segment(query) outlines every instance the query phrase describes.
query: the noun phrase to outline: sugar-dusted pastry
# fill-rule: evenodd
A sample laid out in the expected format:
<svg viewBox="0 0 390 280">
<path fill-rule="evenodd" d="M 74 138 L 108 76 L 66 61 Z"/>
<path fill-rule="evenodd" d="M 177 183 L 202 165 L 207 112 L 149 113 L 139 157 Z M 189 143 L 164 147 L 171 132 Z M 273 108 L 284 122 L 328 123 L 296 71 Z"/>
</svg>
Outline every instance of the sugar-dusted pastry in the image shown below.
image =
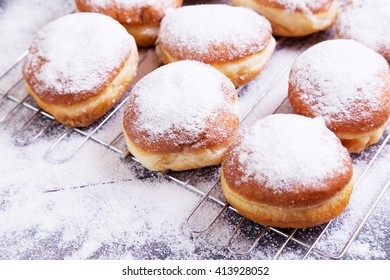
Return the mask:
<svg viewBox="0 0 390 280">
<path fill-rule="evenodd" d="M 365 0 L 355 1 L 346 5 L 340 13 L 336 26 L 336 34 L 338 38 L 353 39 L 369 47 L 384 56 L 388 63 L 390 63 L 390 1 L 384 0 L 377 0 L 373 1 Z"/>
<path fill-rule="evenodd" d="M 125 109 L 123 121 L 124 133 L 129 151 L 146 167 L 151 170 L 187 170 L 221 163 L 227 148 L 234 139 L 239 123 L 237 93 L 235 87 L 227 77 L 209 65 L 194 61 L 180 61 L 159 68 L 144 77 L 132 89 L 130 97 Z"/>
<path fill-rule="evenodd" d="M 319 31 L 325 30 L 335 23 L 338 13 L 338 0 L 232 0 L 232 5 L 242 6 L 250 8 L 267 18 L 271 22 L 274 35 L 283 36 L 296 37 L 309 35 Z"/>
<path fill-rule="evenodd" d="M 142 47 L 154 45 L 158 35 L 160 23 L 167 10 L 181 7 L 183 0 L 75 0 L 77 10 L 81 12 L 93 12 L 102 13 L 110 16 L 121 23 L 135 39 L 137 45 Z"/>
<path fill-rule="evenodd" d="M 329 130 L 325 126 L 322 120 L 309 118 L 297 115 L 281 115 L 272 115 L 258 121 L 251 127 L 238 136 L 227 152 L 222 166 L 221 183 L 222 191 L 228 202 L 244 216 L 256 222 L 270 226 L 281 227 L 303 228 L 315 226 L 326 222 L 336 217 L 342 213 L 348 204 L 353 187 L 353 177 L 352 162 L 347 150 L 342 146 L 339 139 Z"/>
<path fill-rule="evenodd" d="M 290 73 L 288 94 L 291 105 L 295 112 L 310 117 L 320 117 L 324 119 L 328 128 L 334 132 L 350 152 L 360 152 L 368 146 L 379 141 L 386 127 L 390 114 L 390 74 L 389 65 L 383 57 L 374 51 L 356 41 L 339 39 L 322 42 L 310 48 L 301 54 L 294 63 Z"/>
<path fill-rule="evenodd" d="M 269 60 L 275 48 L 275 41 L 273 37 L 270 23 L 263 17 L 248 9 L 240 7 L 233 7 L 226 5 L 198 5 L 196 6 L 186 6 L 169 12 L 163 19 L 156 47 L 156 51 L 161 61 L 165 64 L 181 60 L 194 60 L 210 64 L 226 75 L 238 87 L 250 81 L 260 73 Z"/>
<path fill-rule="evenodd" d="M 121 99 L 134 79 L 138 64 L 138 53 L 134 39 L 118 22 L 105 15 L 93 13 L 78 13 L 62 17 L 50 23 L 41 29 L 33 40 L 29 48 L 28 53 L 23 65 L 23 75 L 28 91 L 40 107 L 47 112 L 53 115 L 56 120 L 66 125 L 76 127 L 89 125 L 102 116 Z"/>
</svg>

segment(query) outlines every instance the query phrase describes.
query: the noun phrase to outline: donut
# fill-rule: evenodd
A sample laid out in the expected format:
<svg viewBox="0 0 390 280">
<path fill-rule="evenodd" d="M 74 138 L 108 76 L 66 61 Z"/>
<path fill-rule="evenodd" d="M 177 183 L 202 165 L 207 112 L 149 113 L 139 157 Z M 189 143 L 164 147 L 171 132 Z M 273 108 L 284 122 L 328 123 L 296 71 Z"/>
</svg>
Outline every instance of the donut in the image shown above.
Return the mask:
<svg viewBox="0 0 390 280">
<path fill-rule="evenodd" d="M 390 65 L 390 2 L 385 0 L 365 1 L 356 1 L 345 6 L 339 16 L 336 26 L 336 38 L 353 39 L 382 54 Z"/>
<path fill-rule="evenodd" d="M 239 213 L 253 221 L 269 226 L 287 228 L 306 228 L 322 224 L 336 217 L 342 213 L 348 204 L 353 187 L 353 173 L 352 162 L 348 152 L 341 144 L 339 139 L 326 127 L 321 119 L 313 119 L 298 115 L 279 114 L 269 116 L 259 120 L 251 127 L 238 136 L 227 152 L 222 165 L 221 180 L 222 191 L 226 199 Z"/>
<path fill-rule="evenodd" d="M 266 17 L 271 22 L 274 35 L 292 37 L 299 37 L 308 35 L 327 29 L 335 23 L 338 13 L 338 0 L 232 0 L 232 4 L 238 6 L 243 6 L 249 8 Z"/>
<path fill-rule="evenodd" d="M 135 39 L 137 45 L 141 47 L 146 47 L 154 45 L 158 35 L 160 23 L 167 10 L 177 8 L 182 5 L 183 0 L 133 0 L 129 1 L 121 0 L 75 0 L 76 7 L 79 12 L 95 12 L 104 14 L 110 16 L 120 22 Z"/>
<path fill-rule="evenodd" d="M 118 22 L 105 15 L 93 13 L 78 13 L 61 17 L 42 28 L 32 41 L 22 68 L 23 77 L 28 91 L 40 108 L 49 113 L 59 122 L 65 125 L 75 127 L 82 127 L 90 125 L 102 116 L 120 100 L 134 80 L 138 64 L 138 52 L 134 40 Z"/>
<path fill-rule="evenodd" d="M 129 152 L 145 167 L 153 171 L 172 170 L 187 170 L 221 163 L 224 155 L 228 147 L 234 139 L 239 123 L 237 93 L 235 87 L 227 77 L 209 65 L 194 61 L 180 61 L 163 66 L 155 70 L 140 80 L 134 87 L 125 108 L 123 120 L 123 129 Z"/>
<path fill-rule="evenodd" d="M 324 119 L 327 127 L 339 137 L 346 148 L 352 153 L 360 152 L 370 145 L 379 141 L 386 127 L 390 113 L 390 73 L 389 66 L 382 56 L 356 41 L 339 39 L 341 40 L 331 40 L 320 43 L 310 48 L 301 54 L 294 63 L 291 69 L 289 79 L 288 97 L 294 112 L 310 117 L 320 117 Z"/>
<path fill-rule="evenodd" d="M 156 52 L 162 63 L 165 64 L 181 60 L 195 60 L 212 65 L 227 76 L 238 87 L 250 81 L 260 73 L 269 60 L 275 48 L 275 42 L 269 22 L 265 18 L 246 8 L 223 5 L 198 5 L 184 7 L 168 12 L 162 21 L 159 35 L 156 46 Z"/>
</svg>

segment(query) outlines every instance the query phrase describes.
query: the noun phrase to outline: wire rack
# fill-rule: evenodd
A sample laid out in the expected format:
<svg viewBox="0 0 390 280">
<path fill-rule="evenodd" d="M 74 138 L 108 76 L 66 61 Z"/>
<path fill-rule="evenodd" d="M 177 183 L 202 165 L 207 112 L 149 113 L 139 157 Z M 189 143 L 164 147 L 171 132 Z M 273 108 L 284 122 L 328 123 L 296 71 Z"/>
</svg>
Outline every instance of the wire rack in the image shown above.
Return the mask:
<svg viewBox="0 0 390 280">
<path fill-rule="evenodd" d="M 218 219 L 222 219 L 232 213 L 237 216 L 234 220 L 235 228 L 227 242 L 227 247 L 229 251 L 238 256 L 243 256 L 255 249 L 260 250 L 270 244 L 277 244 L 271 259 L 278 259 L 286 248 L 294 244 L 303 248 L 302 260 L 314 254 L 330 259 L 339 259 L 343 258 L 390 185 L 390 180 L 383 186 L 363 218 L 359 222 L 347 241 L 341 246 L 341 250 L 336 253 L 319 249 L 317 245 L 327 233 L 334 220 L 312 229 L 311 238 L 307 238 L 307 231 L 300 229 L 282 229 L 256 224 L 239 215 L 236 210 L 225 201 L 219 187 L 219 178 L 220 166 L 182 172 L 165 171 L 160 174 L 201 197 L 184 222 L 188 230 L 195 234 L 203 234 L 212 228 Z M 119 121 L 114 117 L 120 115 L 124 105 L 128 98 L 128 94 L 110 111 L 95 124 L 87 128 L 69 128 L 60 124 L 49 114 L 40 109 L 26 91 L 21 74 L 21 63 L 28 52 L 24 52 L 10 65 L 0 72 L 0 86 L 8 88 L 4 92 L 0 92 L 0 107 L 4 113 L 0 116 L 0 125 L 18 121 L 22 123 L 14 135 L 16 143 L 20 145 L 29 145 L 45 134 L 52 133 L 53 128 L 60 133 L 46 152 L 45 158 L 52 162 L 61 163 L 70 159 L 89 141 L 93 141 L 108 148 L 124 159 L 138 162 L 127 150 L 122 131 L 107 141 L 98 135 L 104 130 L 110 132 L 113 126 L 122 127 Z M 257 96 L 242 112 L 241 122 L 245 121 L 253 112 L 256 108 L 288 72 L 291 64 L 300 52 L 312 45 L 329 37 L 328 33 L 320 33 L 303 40 L 281 38 L 277 39 L 277 45 L 275 53 L 270 62 L 271 66 L 275 59 L 282 58 L 283 62 L 276 72 Z M 140 49 L 139 71 L 137 80 L 153 70 L 159 66 L 153 49 Z M 380 143 L 371 147 L 371 156 L 366 167 L 355 183 L 355 188 L 359 186 L 390 140 L 390 134 L 387 130 Z M 200 209 L 207 204 L 212 204 L 217 211 L 213 214 L 205 214 Z M 205 174 L 210 177 L 206 188 L 197 184 L 197 179 Z M 285 98 L 273 113 L 285 112 L 289 101 Z M 80 140 L 75 146 L 68 147 L 68 141 L 75 133 Z M 21 120 L 20 115 L 21 107 L 29 110 L 29 116 Z M 236 245 L 238 240 L 243 238 L 249 241 L 244 248 Z M 249 86 L 244 86 L 238 89 L 240 98 L 244 95 Z M 283 56 L 283 52 L 288 51 L 294 47 L 293 55 Z M 63 145 L 67 146 L 66 152 L 61 149 Z M 59 191 L 54 189 L 47 192 Z M 265 71 L 270 71 L 268 66 Z"/>
</svg>

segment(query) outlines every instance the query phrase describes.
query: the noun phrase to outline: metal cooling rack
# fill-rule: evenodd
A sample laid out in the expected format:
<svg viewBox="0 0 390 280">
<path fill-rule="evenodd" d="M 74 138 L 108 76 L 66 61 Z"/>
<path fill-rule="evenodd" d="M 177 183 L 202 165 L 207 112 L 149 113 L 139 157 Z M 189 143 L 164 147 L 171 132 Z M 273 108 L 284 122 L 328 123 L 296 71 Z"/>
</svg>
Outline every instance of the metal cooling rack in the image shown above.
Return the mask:
<svg viewBox="0 0 390 280">
<path fill-rule="evenodd" d="M 336 254 L 322 250 L 316 247 L 328 231 L 333 222 L 313 228 L 316 236 L 308 241 L 305 237 L 305 230 L 299 229 L 282 229 L 256 224 L 239 215 L 239 213 L 224 200 L 219 187 L 219 178 L 220 166 L 182 172 L 164 171 L 162 175 L 202 197 L 190 213 L 185 221 L 185 225 L 191 232 L 200 234 L 209 230 L 222 216 L 237 215 L 233 221 L 236 225 L 227 243 L 228 250 L 236 255 L 241 256 L 247 254 L 256 248 L 259 249 L 276 243 L 273 259 L 278 259 L 284 250 L 292 244 L 300 246 L 304 249 L 303 260 L 315 253 L 323 257 L 331 259 L 342 259 L 358 235 L 380 200 L 390 186 L 390 179 L 383 187 L 380 193 L 341 250 Z M 21 145 L 31 144 L 43 135 L 50 133 L 50 129 L 61 131 L 60 135 L 47 150 L 45 157 L 49 161 L 60 163 L 68 160 L 90 140 L 106 147 L 123 158 L 138 162 L 126 149 L 123 133 L 119 133 L 107 141 L 98 136 L 100 131 L 111 128 L 108 125 L 122 108 L 129 96 L 124 98 L 109 112 L 95 124 L 87 128 L 72 128 L 66 127 L 56 122 L 52 116 L 39 108 L 25 90 L 23 80 L 20 76 L 20 70 L 21 62 L 28 52 L 24 52 L 10 65 L 0 73 L 0 82 L 8 82 L 11 76 L 15 76 L 15 71 L 19 78 L 16 82 L 12 82 L 5 92 L 0 92 L 0 108 L 7 107 L 6 113 L 0 116 L 0 124 L 5 124 L 17 119 L 21 108 L 26 108 L 31 114 L 27 119 L 23 119 L 23 124 L 15 133 L 15 141 Z M 288 59 L 258 96 L 258 97 L 244 113 L 241 121 L 245 120 L 289 70 L 291 64 L 301 51 L 313 44 L 326 39 L 328 35 L 324 33 L 319 33 L 306 40 L 300 40 L 281 38 L 277 40 L 277 46 L 274 58 L 294 44 L 298 51 Z M 138 79 L 159 66 L 155 64 L 149 62 L 156 61 L 154 50 L 140 50 L 139 72 Z M 359 186 L 374 163 L 390 140 L 390 133 L 386 132 L 380 144 L 370 147 L 374 152 L 367 166 L 355 184 L 355 188 Z M 210 168 L 214 174 L 210 180 L 211 187 L 205 189 L 196 185 L 197 177 L 202 173 L 207 172 Z M 80 137 L 80 141 L 66 153 L 58 154 L 59 146 L 66 144 L 67 140 L 74 134 Z M 217 214 L 205 217 L 200 210 L 205 205 L 210 203 L 218 208 Z M 236 241 L 241 238 L 252 239 L 243 251 L 235 248 Z M 289 101 L 285 100 L 273 113 L 280 112 Z M 204 226 L 194 222 L 199 212 L 204 216 L 200 218 Z M 244 86 L 238 89 L 239 95 L 244 94 L 247 88 Z M 61 190 L 49 190 L 48 192 Z"/>
</svg>

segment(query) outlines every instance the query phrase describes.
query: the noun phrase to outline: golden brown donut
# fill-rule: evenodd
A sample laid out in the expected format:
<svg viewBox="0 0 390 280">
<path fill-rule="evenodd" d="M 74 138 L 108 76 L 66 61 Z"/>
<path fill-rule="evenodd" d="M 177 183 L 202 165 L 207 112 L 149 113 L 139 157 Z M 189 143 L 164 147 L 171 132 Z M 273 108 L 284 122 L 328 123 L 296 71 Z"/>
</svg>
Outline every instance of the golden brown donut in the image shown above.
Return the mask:
<svg viewBox="0 0 390 280">
<path fill-rule="evenodd" d="M 369 47 L 384 56 L 388 63 L 390 64 L 390 1 L 384 0 L 365 1 L 359 0 L 361 1 L 355 1 L 345 6 L 339 16 L 336 26 L 336 35 L 338 38 L 353 39 Z"/>
<path fill-rule="evenodd" d="M 242 6 L 250 8 L 267 18 L 271 22 L 274 35 L 293 37 L 297 37 L 309 35 L 319 31 L 324 30 L 331 26 L 335 23 L 338 13 L 338 0 L 254 0 L 232 0 L 232 4 L 238 6 Z"/>
<path fill-rule="evenodd" d="M 22 72 L 28 90 L 30 94 L 41 108 L 54 116 L 56 120 L 65 125 L 76 127 L 89 125 L 102 116 L 120 100 L 134 79 L 138 64 L 138 53 L 134 40 L 118 22 L 105 15 L 92 13 L 79 13 L 62 17 L 50 23 L 40 30 L 33 40 L 28 50 L 28 54 L 24 62 Z"/>
<path fill-rule="evenodd" d="M 318 44 L 303 52 L 294 63 L 290 73 L 288 94 L 291 105 L 295 112 L 310 117 L 322 117 L 329 129 L 335 133 L 350 152 L 360 152 L 368 146 L 379 141 L 386 127 L 390 114 L 390 72 L 388 64 L 382 56 L 363 45 L 353 40 L 330 40 Z"/>
<path fill-rule="evenodd" d="M 140 80 L 131 91 L 130 99 L 126 105 L 123 121 L 124 133 L 129 152 L 135 156 L 143 166 L 151 170 L 187 170 L 221 163 L 224 155 L 229 145 L 234 139 L 239 123 L 237 97 L 236 89 L 229 79 L 209 65 L 194 61 L 180 61 L 158 68 Z"/>
<path fill-rule="evenodd" d="M 258 223 L 278 227 L 304 228 L 318 225 L 328 221 L 340 215 L 349 203 L 349 198 L 353 188 L 353 175 L 352 162 L 347 150 L 342 146 L 338 138 L 326 128 L 322 120 L 309 118 L 297 115 L 281 115 L 272 115 L 258 121 L 251 127 L 238 136 L 227 152 L 222 165 L 221 184 L 223 193 L 228 202 L 244 216 Z"/>
<path fill-rule="evenodd" d="M 75 0 L 77 10 L 81 12 L 95 12 L 104 14 L 110 16 L 120 22 L 135 39 L 138 46 L 145 47 L 154 45 L 158 35 L 160 23 L 165 14 L 168 9 L 179 8 L 182 4 L 183 0 Z"/>
<path fill-rule="evenodd" d="M 212 65 L 223 73 L 238 87 L 250 81 L 260 73 L 269 60 L 275 48 L 275 41 L 272 36 L 271 26 L 267 20 L 248 9 L 240 7 L 233 7 L 225 5 L 198 5 L 183 7 L 169 12 L 162 21 L 159 35 L 156 46 L 156 52 L 161 61 L 165 64 L 181 60 L 195 60 Z"/>
</svg>

